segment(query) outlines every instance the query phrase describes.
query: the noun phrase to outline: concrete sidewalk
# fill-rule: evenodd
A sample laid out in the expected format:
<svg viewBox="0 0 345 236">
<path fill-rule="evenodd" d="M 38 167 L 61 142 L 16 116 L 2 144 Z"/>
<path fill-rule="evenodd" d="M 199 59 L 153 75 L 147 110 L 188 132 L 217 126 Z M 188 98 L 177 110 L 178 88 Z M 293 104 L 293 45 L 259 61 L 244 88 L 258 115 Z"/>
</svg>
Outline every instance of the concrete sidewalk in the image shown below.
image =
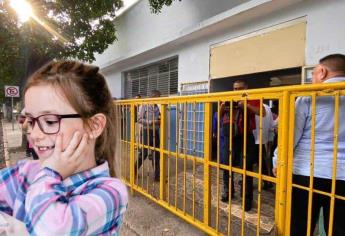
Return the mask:
<svg viewBox="0 0 345 236">
<path fill-rule="evenodd" d="M 193 236 L 200 235 L 205 235 L 204 233 L 176 216 L 160 206 L 137 193 L 133 196 L 129 195 L 129 206 L 122 225 L 121 231 L 121 235 L 129 236 L 132 235 L 163 235 L 167 236 L 178 235 L 189 235 Z M 12 129 L 12 124 L 3 120 L 2 122 L 3 126 L 2 129 L 3 137 L 0 137 L 0 142 L 6 142 L 5 148 L 4 152 L 8 151 L 8 159 L 6 163 L 8 165 L 13 165 L 19 160 L 26 158 L 25 151 L 21 148 L 22 136 L 21 138 L 22 133 L 19 125 L 14 124 L 14 129 Z"/>
</svg>

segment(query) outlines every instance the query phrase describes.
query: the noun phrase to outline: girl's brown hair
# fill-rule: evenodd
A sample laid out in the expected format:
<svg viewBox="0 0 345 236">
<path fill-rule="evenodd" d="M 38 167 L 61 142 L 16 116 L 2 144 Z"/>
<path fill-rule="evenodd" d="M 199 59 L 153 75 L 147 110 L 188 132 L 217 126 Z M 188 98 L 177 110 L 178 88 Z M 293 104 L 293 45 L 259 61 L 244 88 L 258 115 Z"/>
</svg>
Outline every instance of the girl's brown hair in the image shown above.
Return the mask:
<svg viewBox="0 0 345 236">
<path fill-rule="evenodd" d="M 23 94 L 31 87 L 39 85 L 50 85 L 61 90 L 66 99 L 82 118 L 87 126 L 90 118 L 97 113 L 101 113 L 105 115 L 107 120 L 104 130 L 100 137 L 97 138 L 96 142 L 95 151 L 96 161 L 99 162 L 103 160 L 107 160 L 109 164 L 111 176 L 117 176 L 114 169 L 115 157 L 115 151 L 116 135 L 115 128 L 116 120 L 115 109 L 112 102 L 112 97 L 104 77 L 99 72 L 99 67 L 84 64 L 76 61 L 63 61 L 52 61 L 48 63 L 35 72 L 28 80 Z"/>
</svg>

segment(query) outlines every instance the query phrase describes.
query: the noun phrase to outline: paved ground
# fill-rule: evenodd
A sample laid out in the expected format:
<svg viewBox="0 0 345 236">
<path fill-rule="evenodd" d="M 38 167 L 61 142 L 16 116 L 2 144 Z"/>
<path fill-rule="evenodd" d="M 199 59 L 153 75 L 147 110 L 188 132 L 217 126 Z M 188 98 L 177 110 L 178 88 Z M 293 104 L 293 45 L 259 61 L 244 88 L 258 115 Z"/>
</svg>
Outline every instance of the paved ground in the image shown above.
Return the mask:
<svg viewBox="0 0 345 236">
<path fill-rule="evenodd" d="M 149 200 L 137 194 L 130 196 L 129 203 L 129 207 L 124 219 L 123 225 L 121 231 L 121 235 L 129 236 L 134 235 L 162 235 L 166 236 L 175 235 L 188 235 L 192 236 L 200 235 L 204 235 L 204 233 L 177 217 L 173 214 Z M 25 152 L 21 147 L 22 140 L 20 127 L 15 123 L 13 131 L 11 123 L 3 121 L 3 128 L 0 123 L 0 169 L 5 165 L 5 157 L 4 142 L 7 142 L 9 157 L 8 165 L 13 165 L 19 160 L 25 158 Z"/>
</svg>

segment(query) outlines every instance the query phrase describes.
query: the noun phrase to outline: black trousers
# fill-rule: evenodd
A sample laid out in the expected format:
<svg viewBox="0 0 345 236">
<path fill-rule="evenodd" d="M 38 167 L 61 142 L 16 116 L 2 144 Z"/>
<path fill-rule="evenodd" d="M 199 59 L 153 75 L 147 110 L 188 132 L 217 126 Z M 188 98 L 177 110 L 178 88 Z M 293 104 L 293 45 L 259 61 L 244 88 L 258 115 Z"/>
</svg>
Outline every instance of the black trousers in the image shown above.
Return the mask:
<svg viewBox="0 0 345 236">
<path fill-rule="evenodd" d="M 159 129 L 154 129 L 156 130 L 143 128 L 141 131 L 140 138 L 142 142 L 142 144 L 157 148 L 160 148 L 160 134 Z M 152 165 L 154 169 L 154 171 L 155 179 L 158 180 L 160 176 L 160 152 L 158 151 L 153 151 L 152 161 Z M 147 159 L 148 153 L 148 149 L 146 148 L 139 148 L 137 161 L 135 164 L 135 169 L 138 170 L 142 165 L 143 161 Z"/>
<path fill-rule="evenodd" d="M 305 236 L 307 232 L 308 206 L 308 191 L 293 187 L 292 192 L 292 201 L 290 235 L 297 236 Z M 328 229 L 330 210 L 330 197 L 321 194 L 313 193 L 312 202 L 311 227 L 311 233 L 313 233 L 318 220 L 321 207 L 323 208 L 324 222 L 324 228 L 327 235 Z M 333 226 L 333 235 L 337 236 L 341 236 L 345 235 L 345 201 L 337 199 L 335 199 Z M 315 189 L 331 193 L 332 180 L 314 177 L 314 189 Z M 309 185 L 309 176 L 293 175 L 293 183 L 308 187 Z M 345 181 L 337 180 L 336 183 L 336 195 L 345 196 Z"/>
<path fill-rule="evenodd" d="M 257 149 L 254 137 L 251 132 L 247 134 L 246 151 L 246 170 L 253 171 L 253 167 L 257 160 Z M 233 166 L 240 165 L 243 169 L 243 138 L 244 137 L 240 136 L 233 139 L 233 153 L 235 158 L 233 158 Z M 253 200 L 253 177 L 246 176 L 246 190 L 245 194 L 246 200 Z M 224 192 L 228 192 L 229 180 L 229 171 L 225 170 L 223 173 Z M 224 151 L 229 150 L 228 145 L 229 143 L 229 139 L 225 139 L 225 145 Z M 225 158 L 225 164 L 229 165 L 229 158 Z M 231 178 L 232 186 L 234 186 L 233 182 L 233 178 Z M 231 189 L 234 191 L 234 188 Z"/>
</svg>

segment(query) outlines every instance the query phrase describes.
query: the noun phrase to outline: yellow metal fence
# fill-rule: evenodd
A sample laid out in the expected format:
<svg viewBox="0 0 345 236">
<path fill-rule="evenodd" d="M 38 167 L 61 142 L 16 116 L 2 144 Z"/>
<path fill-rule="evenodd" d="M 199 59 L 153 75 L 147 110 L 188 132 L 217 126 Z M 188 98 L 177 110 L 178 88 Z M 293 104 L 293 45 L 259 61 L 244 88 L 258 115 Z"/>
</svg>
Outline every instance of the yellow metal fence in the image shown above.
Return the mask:
<svg viewBox="0 0 345 236">
<path fill-rule="evenodd" d="M 338 135 L 339 127 L 344 121 L 344 117 L 339 117 L 339 112 L 344 110 L 345 83 L 332 84 L 293 86 L 188 96 L 119 101 L 115 102 L 116 111 L 119 118 L 117 123 L 119 140 L 118 157 L 120 161 L 121 176 L 133 192 L 137 191 L 210 235 L 290 235 L 292 195 L 293 188 L 303 189 L 308 192 L 307 236 L 313 234 L 311 225 L 313 197 L 316 193 L 329 197 L 330 209 L 328 224 L 328 235 L 337 235 L 333 230 L 335 202 L 345 200 L 343 195 L 336 194 L 337 168 L 333 168 L 330 192 L 322 191 L 314 188 L 313 183 L 314 170 L 315 132 L 317 99 L 321 97 L 332 97 L 334 102 L 334 122 L 334 137 L 333 166 L 337 166 L 338 150 L 345 149 L 343 137 Z M 241 165 L 233 165 L 234 151 L 234 128 L 230 125 L 228 165 L 222 162 L 221 103 L 229 102 L 230 120 L 233 120 L 235 107 L 238 102 L 244 103 L 244 134 L 248 128 L 248 109 L 246 104 L 251 101 L 260 101 L 259 141 L 263 144 L 263 119 L 264 109 L 261 104 L 269 100 L 276 101 L 279 106 L 279 123 L 277 131 L 278 143 L 277 177 L 263 173 L 264 145 L 258 145 L 257 162 L 252 170 L 248 163 L 248 135 L 243 135 L 242 141 Z M 308 187 L 293 182 L 294 132 L 295 122 L 295 102 L 298 97 L 311 97 L 311 123 L 310 168 L 310 179 Z M 141 109 L 155 109 L 156 104 L 160 111 L 159 117 L 155 114 L 140 125 L 136 120 Z M 224 184 L 222 176 L 225 171 L 229 171 L 229 198 L 226 203 L 221 201 Z M 246 201 L 251 201 L 246 194 L 246 185 L 253 178 L 252 210 L 245 211 Z M 212 142 L 212 117 L 217 110 L 216 134 Z M 269 189 L 263 189 L 263 183 L 274 185 Z M 148 124 L 150 120 L 159 120 L 159 123 Z"/>
</svg>

